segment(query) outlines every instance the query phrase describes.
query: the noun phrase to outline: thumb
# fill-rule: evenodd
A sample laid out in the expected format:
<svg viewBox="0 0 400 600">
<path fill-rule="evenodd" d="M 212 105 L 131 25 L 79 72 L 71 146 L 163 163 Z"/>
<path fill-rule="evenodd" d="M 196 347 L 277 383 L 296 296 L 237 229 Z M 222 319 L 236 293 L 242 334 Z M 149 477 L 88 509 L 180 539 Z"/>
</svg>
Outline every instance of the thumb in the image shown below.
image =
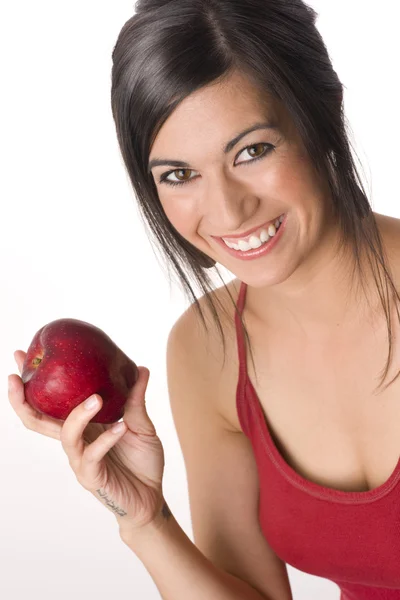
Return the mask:
<svg viewBox="0 0 400 600">
<path fill-rule="evenodd" d="M 147 435 L 156 435 L 156 431 L 154 425 L 149 417 L 147 413 L 145 395 L 150 375 L 150 371 L 146 367 L 138 366 L 138 370 L 139 376 L 137 381 L 134 386 L 130 389 L 124 408 L 123 420 L 132 432 Z"/>
</svg>

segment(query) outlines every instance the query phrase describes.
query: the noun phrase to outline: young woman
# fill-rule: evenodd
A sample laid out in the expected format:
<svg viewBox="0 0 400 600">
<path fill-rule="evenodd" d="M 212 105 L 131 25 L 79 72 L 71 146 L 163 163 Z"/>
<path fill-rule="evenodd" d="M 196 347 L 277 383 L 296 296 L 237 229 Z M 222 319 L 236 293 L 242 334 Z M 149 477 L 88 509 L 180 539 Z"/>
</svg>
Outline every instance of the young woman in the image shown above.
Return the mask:
<svg viewBox="0 0 400 600">
<path fill-rule="evenodd" d="M 139 0 L 135 15 L 123 26 L 113 53 L 112 108 L 122 155 L 148 228 L 182 283 L 192 304 L 170 331 L 167 354 L 168 384 L 172 411 L 186 465 L 195 545 L 185 534 L 169 510 L 163 494 L 164 449 L 144 406 L 149 370 L 140 366 L 140 378 L 127 401 L 122 430 L 113 434 L 112 427 L 88 424 L 102 404 L 99 395 L 94 406 L 79 405 L 62 424 L 35 412 L 25 403 L 22 379 L 11 374 L 10 402 L 26 427 L 60 440 L 80 484 L 115 513 L 122 539 L 143 562 L 165 600 L 290 600 L 292 596 L 285 563 L 339 584 L 342 600 L 400 599 L 400 424 L 399 331 L 400 221 L 372 211 L 356 169 L 346 133 L 341 84 L 315 25 L 316 13 L 300 0 Z M 207 269 L 217 270 L 216 263 L 222 264 L 237 277 L 232 282 L 215 289 Z M 195 297 L 190 278 L 202 289 L 201 298 Z M 14 353 L 21 373 L 25 352 Z"/>
</svg>

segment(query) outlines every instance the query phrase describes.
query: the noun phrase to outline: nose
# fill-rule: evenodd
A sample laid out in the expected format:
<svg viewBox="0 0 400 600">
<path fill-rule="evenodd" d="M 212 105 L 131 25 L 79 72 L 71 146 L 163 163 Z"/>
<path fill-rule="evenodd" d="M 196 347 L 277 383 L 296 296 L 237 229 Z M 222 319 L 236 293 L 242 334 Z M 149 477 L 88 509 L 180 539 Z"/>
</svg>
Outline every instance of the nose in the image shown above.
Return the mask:
<svg viewBox="0 0 400 600">
<path fill-rule="evenodd" d="M 203 206 L 203 214 L 207 222 L 208 229 L 216 235 L 227 235 L 238 231 L 243 228 L 243 225 L 251 220 L 251 216 L 257 209 L 259 202 L 259 198 L 253 194 L 247 185 L 234 179 L 228 175 L 210 177 L 208 186 L 205 190 L 205 196 Z"/>
</svg>

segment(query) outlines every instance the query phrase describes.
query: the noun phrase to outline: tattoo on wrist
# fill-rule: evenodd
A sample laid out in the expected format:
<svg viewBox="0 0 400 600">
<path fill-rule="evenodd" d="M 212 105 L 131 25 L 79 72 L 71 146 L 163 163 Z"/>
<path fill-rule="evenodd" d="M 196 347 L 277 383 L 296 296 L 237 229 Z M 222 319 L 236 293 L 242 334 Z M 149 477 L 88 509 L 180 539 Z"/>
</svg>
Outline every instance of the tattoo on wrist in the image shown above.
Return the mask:
<svg viewBox="0 0 400 600">
<path fill-rule="evenodd" d="M 128 514 L 127 513 L 121 508 L 117 506 L 113 500 L 108 497 L 105 491 L 99 488 L 96 491 L 106 505 L 115 513 L 122 517 Z"/>
</svg>

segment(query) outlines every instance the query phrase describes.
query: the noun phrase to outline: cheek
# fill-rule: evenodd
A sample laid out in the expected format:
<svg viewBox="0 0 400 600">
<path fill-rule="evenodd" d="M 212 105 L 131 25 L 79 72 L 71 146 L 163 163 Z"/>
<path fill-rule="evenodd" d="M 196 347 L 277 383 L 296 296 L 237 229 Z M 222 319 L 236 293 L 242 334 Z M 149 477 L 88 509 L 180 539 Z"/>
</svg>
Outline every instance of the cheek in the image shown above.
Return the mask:
<svg viewBox="0 0 400 600">
<path fill-rule="evenodd" d="M 162 197 L 160 200 L 165 213 L 168 219 L 173 226 L 182 236 L 187 237 L 192 232 L 196 230 L 198 220 L 198 216 L 196 212 L 194 202 L 182 195 L 178 198 L 173 199 L 172 194 L 168 197 L 168 202 L 163 202 Z"/>
<path fill-rule="evenodd" d="M 280 157 L 270 175 L 269 182 L 271 188 L 280 200 L 287 200 L 290 204 L 304 201 L 304 199 L 310 199 L 318 193 L 318 178 L 307 156 L 299 152 L 292 151 Z"/>
</svg>

